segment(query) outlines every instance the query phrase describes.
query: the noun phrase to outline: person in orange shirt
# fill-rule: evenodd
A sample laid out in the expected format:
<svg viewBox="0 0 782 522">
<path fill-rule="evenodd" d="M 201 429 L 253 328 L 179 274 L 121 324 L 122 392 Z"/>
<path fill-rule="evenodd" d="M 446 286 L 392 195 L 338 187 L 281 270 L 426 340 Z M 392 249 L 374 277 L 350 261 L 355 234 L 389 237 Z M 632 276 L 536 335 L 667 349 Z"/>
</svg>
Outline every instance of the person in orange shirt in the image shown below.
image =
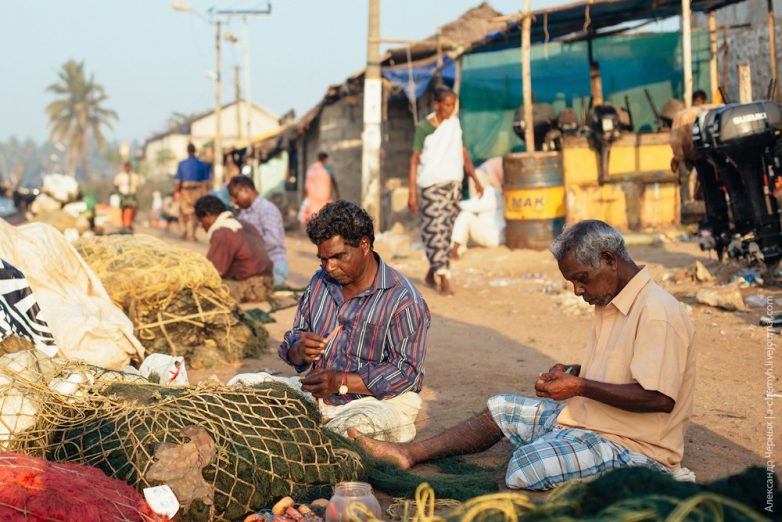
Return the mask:
<svg viewBox="0 0 782 522">
<path fill-rule="evenodd" d="M 431 459 L 486 450 L 506 436 L 515 447 L 505 478 L 508 488 L 547 490 L 569 479 L 590 477 L 619 467 L 644 466 L 673 473 L 675 478 L 694 480 L 693 474 L 681 466 L 685 433 L 692 413 L 696 354 L 693 326 L 681 304 L 652 280 L 647 268 L 637 266 L 630 256 L 620 233 L 602 221 L 589 220 L 567 227 L 550 247 L 564 278 L 573 284 L 575 294 L 595 307 L 595 323 L 580 364 L 555 364 L 534 383 L 538 399 L 507 394 L 490 398 L 485 411 L 430 439 L 403 444 L 376 441 L 353 430 L 348 433 L 371 455 L 406 468 Z"/>
</svg>

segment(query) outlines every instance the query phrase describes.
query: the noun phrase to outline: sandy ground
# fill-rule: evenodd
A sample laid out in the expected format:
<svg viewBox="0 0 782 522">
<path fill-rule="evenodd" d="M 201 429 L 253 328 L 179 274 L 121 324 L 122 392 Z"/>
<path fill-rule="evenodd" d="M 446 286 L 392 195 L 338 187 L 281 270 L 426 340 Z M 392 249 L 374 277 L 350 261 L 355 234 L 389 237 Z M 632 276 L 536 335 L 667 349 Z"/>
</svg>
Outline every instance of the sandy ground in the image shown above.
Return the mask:
<svg viewBox="0 0 782 522">
<path fill-rule="evenodd" d="M 534 383 L 538 374 L 557 362 L 577 363 L 591 327 L 592 313 L 588 306 L 584 310 L 559 304 L 555 299 L 566 299 L 547 292 L 564 282 L 549 252 L 472 248 L 453 267 L 457 294 L 444 298 L 422 285 L 426 264 L 422 250 L 377 246 L 385 260 L 408 276 L 419 287 L 431 310 L 432 321 L 428 337 L 425 386 L 422 393 L 425 404 L 417 422 L 419 437 L 434 434 L 483 409 L 489 395 L 509 392 L 534 396 Z M 766 372 L 770 367 L 770 387 L 779 394 L 782 369 L 782 350 L 775 352 L 767 367 L 767 339 L 776 344 L 781 338 L 756 324 L 766 308 L 753 308 L 746 312 L 729 312 L 696 303 L 694 293 L 706 285 L 686 279 L 675 284 L 672 279 L 662 285 L 690 307 L 697 330 L 698 361 L 696 394 L 692 422 L 686 437 L 684 464 L 695 472 L 701 483 L 741 471 L 751 465 L 765 465 L 768 440 L 778 445 L 771 452 L 773 460 L 779 465 L 782 452 L 782 423 L 777 419 L 767 421 Z M 631 253 L 638 263 L 648 265 L 656 281 L 681 275 L 699 259 L 716 272 L 721 271 L 718 263 L 700 251 L 694 242 L 670 241 L 654 246 L 631 247 Z M 269 368 L 290 376 L 294 372 L 278 358 L 276 350 L 282 337 L 291 324 L 295 308 L 275 312 L 276 322 L 267 326 L 270 334 L 269 352 L 259 359 L 248 359 L 237 365 L 189 371 L 192 383 L 214 374 L 224 380 L 237 373 Z M 291 286 L 304 286 L 318 266 L 315 250 L 303 234 L 292 234 L 287 241 L 291 271 Z M 503 442 L 483 456 L 483 460 L 498 464 L 510 453 L 510 446 Z M 779 297 L 782 310 L 782 292 L 777 288 L 746 288 L 741 293 Z M 199 244 L 181 242 L 169 234 L 154 231 L 173 242 L 206 252 L 205 233 Z M 771 402 L 771 416 L 782 417 L 782 400 Z"/>
</svg>

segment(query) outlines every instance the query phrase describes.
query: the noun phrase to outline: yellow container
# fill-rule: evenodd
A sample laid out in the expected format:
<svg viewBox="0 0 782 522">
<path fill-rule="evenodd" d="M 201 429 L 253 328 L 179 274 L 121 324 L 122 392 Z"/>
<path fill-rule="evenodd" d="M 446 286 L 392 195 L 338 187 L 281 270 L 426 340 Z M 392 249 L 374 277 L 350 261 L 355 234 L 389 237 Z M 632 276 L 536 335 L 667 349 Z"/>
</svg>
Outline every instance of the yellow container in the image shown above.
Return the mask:
<svg viewBox="0 0 782 522">
<path fill-rule="evenodd" d="M 642 178 L 657 177 L 662 181 L 673 176 L 670 169 L 673 152 L 669 143 L 669 133 L 659 133 L 655 134 L 630 134 L 622 137 L 610 146 L 608 181 L 616 181 Z M 589 185 L 599 182 L 599 153 L 590 147 L 586 137 L 571 137 L 564 140 L 562 153 L 565 183 L 567 187 L 574 184 Z"/>
<path fill-rule="evenodd" d="M 564 224 L 566 212 L 561 155 L 557 152 L 536 152 L 534 153 L 514 153 L 503 156 L 503 168 L 504 172 L 503 191 L 505 202 L 506 234 L 506 243 L 509 248 L 547 249 L 553 238 L 560 233 Z"/>
</svg>

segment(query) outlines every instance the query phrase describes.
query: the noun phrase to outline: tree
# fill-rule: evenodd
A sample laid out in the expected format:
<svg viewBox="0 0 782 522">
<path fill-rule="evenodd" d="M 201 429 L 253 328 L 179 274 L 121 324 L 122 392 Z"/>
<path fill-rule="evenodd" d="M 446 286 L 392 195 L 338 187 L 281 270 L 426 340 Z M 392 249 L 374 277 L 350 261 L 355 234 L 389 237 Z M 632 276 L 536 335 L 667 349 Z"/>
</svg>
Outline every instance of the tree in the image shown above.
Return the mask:
<svg viewBox="0 0 782 522">
<path fill-rule="evenodd" d="M 46 90 L 59 96 L 45 108 L 51 129 L 50 140 L 64 144 L 67 152 L 67 174 L 75 176 L 77 162 L 81 163 L 85 180 L 89 180 L 88 159 L 90 152 L 90 135 L 94 138 L 99 150 L 103 150 L 106 142 L 102 127 L 112 128 L 111 119 L 118 119 L 117 113 L 103 106 L 108 97 L 103 86 L 95 82 L 93 74 L 87 79 L 84 70 L 84 63 L 70 60 L 63 64 L 58 74 L 60 81 L 49 86 Z"/>
</svg>

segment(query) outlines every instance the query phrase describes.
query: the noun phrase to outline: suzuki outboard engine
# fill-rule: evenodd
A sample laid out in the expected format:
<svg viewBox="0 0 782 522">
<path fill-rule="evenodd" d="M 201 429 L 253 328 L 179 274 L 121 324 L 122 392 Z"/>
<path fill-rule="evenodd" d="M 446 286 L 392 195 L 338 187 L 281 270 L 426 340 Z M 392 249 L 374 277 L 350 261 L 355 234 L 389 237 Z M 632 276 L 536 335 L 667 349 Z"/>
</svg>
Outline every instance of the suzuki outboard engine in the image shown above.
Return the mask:
<svg viewBox="0 0 782 522">
<path fill-rule="evenodd" d="M 733 237 L 729 245 L 729 253 L 733 256 L 763 263 L 768 271 L 774 271 L 782 257 L 782 230 L 778 202 L 772 191 L 776 180 L 782 173 L 782 111 L 778 105 L 769 101 L 758 101 L 746 104 L 733 104 L 712 110 L 699 117 L 693 127 L 693 142 L 698 149 L 710 157 L 728 193 L 733 225 L 730 232 Z M 712 184 L 707 191 L 707 185 L 712 181 L 707 172 L 701 179 L 704 187 L 704 200 L 708 197 L 713 201 L 714 217 L 721 212 L 719 199 Z"/>
</svg>

